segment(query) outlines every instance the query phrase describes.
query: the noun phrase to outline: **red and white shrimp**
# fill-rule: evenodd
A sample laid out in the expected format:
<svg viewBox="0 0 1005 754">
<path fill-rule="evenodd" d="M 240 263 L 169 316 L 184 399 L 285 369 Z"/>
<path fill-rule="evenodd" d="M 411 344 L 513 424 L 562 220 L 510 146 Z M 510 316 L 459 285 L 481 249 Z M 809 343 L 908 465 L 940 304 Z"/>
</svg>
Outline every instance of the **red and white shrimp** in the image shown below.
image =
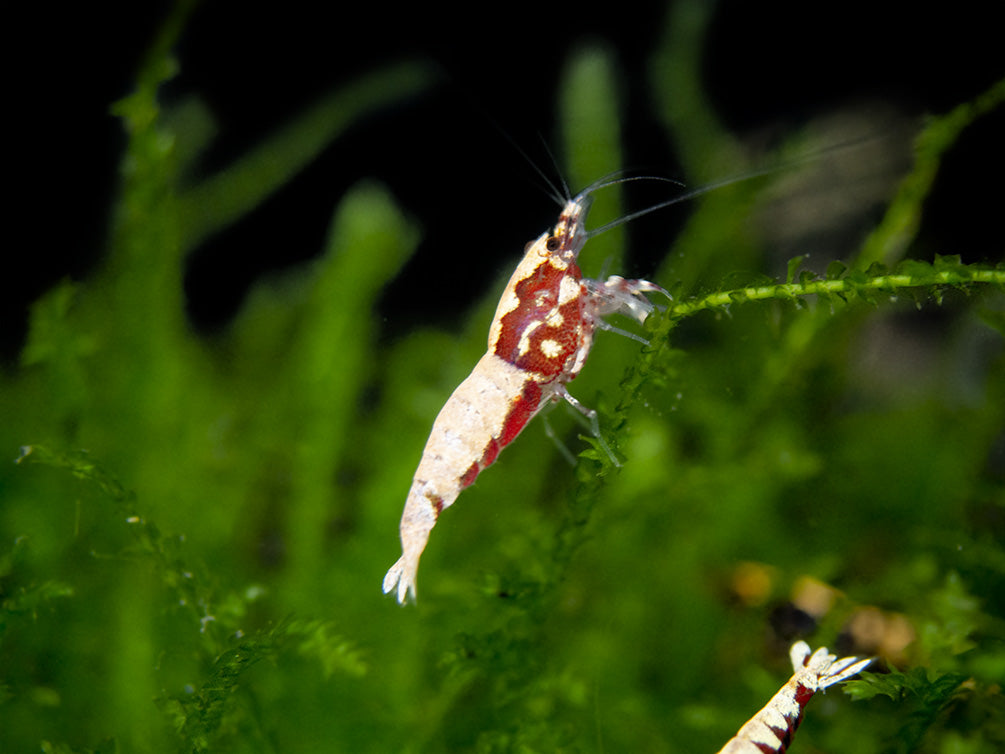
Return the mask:
<svg viewBox="0 0 1005 754">
<path fill-rule="evenodd" d="M 612 276 L 605 281 L 583 279 L 576 258 L 590 235 L 584 224 L 593 192 L 610 182 L 591 187 L 566 203 L 554 228 L 526 245 L 525 254 L 505 288 L 490 327 L 487 352 L 450 397 L 435 420 L 407 498 L 399 529 L 403 554 L 384 576 L 383 592 L 395 591 L 399 603 L 415 598 L 417 565 L 439 514 L 453 502 L 519 433 L 546 403 L 564 399 L 588 418 L 595 434 L 612 460 L 614 455 L 599 435 L 596 414 L 567 393 L 566 384 L 577 376 L 591 351 L 595 329 L 618 330 L 600 318 L 620 311 L 643 323 L 655 306 L 642 294 L 657 292 L 670 296 L 655 283 Z"/>
<path fill-rule="evenodd" d="M 807 703 L 816 692 L 848 679 L 861 671 L 871 663 L 871 658 L 846 657 L 839 660 L 824 647 L 811 654 L 810 647 L 802 640 L 791 646 L 790 655 L 794 670 L 793 676 L 772 698 L 767 705 L 738 730 L 736 735 L 717 754 L 783 754 L 787 749 L 801 721 Z"/>
</svg>

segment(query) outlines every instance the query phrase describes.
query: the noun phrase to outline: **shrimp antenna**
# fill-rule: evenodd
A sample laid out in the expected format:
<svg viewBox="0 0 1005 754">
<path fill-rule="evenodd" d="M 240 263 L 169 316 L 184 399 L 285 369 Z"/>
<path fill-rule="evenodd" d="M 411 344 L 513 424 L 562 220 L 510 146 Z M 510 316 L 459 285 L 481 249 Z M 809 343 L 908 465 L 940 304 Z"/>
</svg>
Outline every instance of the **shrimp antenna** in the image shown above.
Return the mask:
<svg viewBox="0 0 1005 754">
<path fill-rule="evenodd" d="M 561 184 L 560 188 L 537 163 L 500 124 L 486 114 L 489 121 L 497 131 L 523 159 L 540 179 L 544 182 L 546 189 L 545 193 L 560 207 L 564 205 L 570 195 L 570 191 L 553 153 L 543 135 L 539 131 L 537 134 Z"/>
<path fill-rule="evenodd" d="M 583 198 L 601 189 L 629 182 L 647 180 L 652 181 L 672 183 L 683 188 L 684 184 L 681 181 L 663 176 L 644 175 L 632 176 L 624 176 L 625 170 L 616 170 L 592 183 L 580 192 L 578 198 Z"/>
<path fill-rule="evenodd" d="M 559 206 L 563 206 L 569 195 L 568 188 L 555 159 L 544 138 L 539 131 L 537 134 L 543 144 L 560 180 L 562 191 L 558 186 L 527 153 L 507 129 L 483 106 L 476 103 L 468 92 L 469 102 L 492 127 L 521 157 L 544 183 L 544 192 Z M 537 189 L 542 188 L 534 181 L 530 181 Z"/>
<path fill-rule="evenodd" d="M 544 137 L 539 133 L 537 134 L 542 143 L 550 161 L 554 165 L 561 184 L 561 189 L 529 155 L 516 141 L 513 137 L 493 121 L 493 124 L 499 132 L 545 184 L 547 194 L 558 206 L 562 206 L 569 195 L 568 187 L 558 167 L 553 153 L 548 147 Z"/>
<path fill-rule="evenodd" d="M 594 229 L 588 231 L 587 237 L 592 238 L 614 228 L 661 209 L 696 198 L 721 188 L 779 172 L 810 162 L 829 153 L 851 148 L 875 140 L 874 136 L 865 136 L 837 143 L 770 166 L 756 169 L 704 185 L 686 192 L 678 196 L 628 214 Z M 635 176 L 611 180 L 608 176 L 587 187 L 579 196 L 583 196 L 597 190 L 620 183 L 636 180 L 654 180 L 674 183 L 683 188 L 682 182 L 660 176 Z"/>
<path fill-rule="evenodd" d="M 656 204 L 630 213 L 594 229 L 589 230 L 587 236 L 591 238 L 643 216 L 659 210 L 703 195 L 719 188 L 765 175 L 777 171 L 777 166 L 711 183 Z M 680 186 L 685 185 L 672 179 L 662 179 L 668 182 L 673 182 Z M 611 184 L 605 184 L 596 188 L 599 188 Z M 634 180 L 632 177 L 624 180 Z M 649 177 L 638 177 L 640 179 Z"/>
<path fill-rule="evenodd" d="M 561 183 L 562 190 L 561 194 L 556 193 L 552 195 L 558 202 L 560 206 L 572 196 L 561 168 L 553 151 L 549 146 L 544 136 L 539 133 L 538 135 L 542 145 L 549 158 L 553 168 Z M 547 177 L 532 162 L 532 166 L 547 180 Z M 548 185 L 552 185 L 550 181 Z"/>
</svg>

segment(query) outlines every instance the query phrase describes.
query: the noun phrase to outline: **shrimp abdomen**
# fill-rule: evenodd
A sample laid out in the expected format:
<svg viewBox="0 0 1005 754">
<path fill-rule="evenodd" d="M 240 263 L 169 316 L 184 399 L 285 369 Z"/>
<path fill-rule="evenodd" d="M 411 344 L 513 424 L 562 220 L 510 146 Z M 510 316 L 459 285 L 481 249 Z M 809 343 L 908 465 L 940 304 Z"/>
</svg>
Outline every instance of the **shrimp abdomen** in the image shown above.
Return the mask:
<svg viewBox="0 0 1005 754">
<path fill-rule="evenodd" d="M 480 471 L 494 462 L 500 450 L 514 439 L 539 409 L 542 401 L 540 385 L 518 369 L 489 352 L 485 354 L 465 380 L 456 388 L 436 418 L 407 498 L 401 521 L 400 532 L 403 554 L 385 576 L 383 587 L 385 594 L 396 589 L 399 603 L 415 597 L 415 583 L 419 559 L 441 511 L 453 503 L 464 488 L 472 484 Z"/>
</svg>

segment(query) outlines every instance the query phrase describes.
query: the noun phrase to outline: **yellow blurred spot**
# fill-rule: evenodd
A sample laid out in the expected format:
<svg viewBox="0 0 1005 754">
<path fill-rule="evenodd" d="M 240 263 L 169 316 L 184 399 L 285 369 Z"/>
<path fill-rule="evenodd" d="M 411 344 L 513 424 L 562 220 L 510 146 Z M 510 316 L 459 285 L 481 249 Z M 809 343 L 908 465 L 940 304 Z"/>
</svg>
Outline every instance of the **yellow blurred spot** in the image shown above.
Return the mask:
<svg viewBox="0 0 1005 754">
<path fill-rule="evenodd" d="M 803 576 L 796 581 L 792 590 L 792 601 L 795 606 L 818 621 L 831 609 L 840 592 L 832 587 L 818 580 L 808 576 Z"/>
<path fill-rule="evenodd" d="M 741 562 L 733 571 L 731 582 L 731 589 L 738 599 L 748 606 L 754 607 L 764 604 L 770 596 L 774 578 L 774 569 L 762 563 L 750 562 Z"/>
<path fill-rule="evenodd" d="M 916 638 L 916 633 L 914 628 L 906 617 L 899 613 L 889 613 L 875 607 L 864 607 L 855 612 L 848 624 L 848 630 L 853 638 L 855 646 L 880 655 L 896 664 L 904 664 L 905 658 L 904 653 L 906 649 Z"/>
</svg>

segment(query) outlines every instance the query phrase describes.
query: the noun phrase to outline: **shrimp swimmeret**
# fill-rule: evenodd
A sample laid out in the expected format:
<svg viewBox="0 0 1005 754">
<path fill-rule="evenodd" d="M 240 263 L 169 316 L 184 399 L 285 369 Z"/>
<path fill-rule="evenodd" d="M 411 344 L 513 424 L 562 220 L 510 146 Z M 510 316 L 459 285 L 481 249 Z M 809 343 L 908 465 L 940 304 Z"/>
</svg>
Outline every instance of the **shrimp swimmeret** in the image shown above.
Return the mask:
<svg viewBox="0 0 1005 754">
<path fill-rule="evenodd" d="M 440 513 L 453 502 L 519 433 L 546 403 L 563 399 L 587 417 L 600 444 L 616 464 L 615 456 L 600 437 L 596 413 L 580 403 L 566 391 L 566 384 L 577 376 L 590 353 L 596 328 L 619 331 L 601 318 L 617 312 L 631 316 L 642 323 L 655 307 L 643 294 L 667 292 L 654 283 L 612 276 L 603 281 L 583 278 L 576 258 L 590 234 L 584 224 L 594 190 L 621 181 L 611 181 L 590 187 L 566 203 L 555 226 L 527 245 L 524 255 L 503 292 L 489 330 L 488 349 L 467 378 L 455 390 L 437 416 L 406 500 L 400 526 L 403 555 L 384 576 L 384 593 L 395 591 L 399 603 L 415 598 L 418 562 Z"/>
</svg>

